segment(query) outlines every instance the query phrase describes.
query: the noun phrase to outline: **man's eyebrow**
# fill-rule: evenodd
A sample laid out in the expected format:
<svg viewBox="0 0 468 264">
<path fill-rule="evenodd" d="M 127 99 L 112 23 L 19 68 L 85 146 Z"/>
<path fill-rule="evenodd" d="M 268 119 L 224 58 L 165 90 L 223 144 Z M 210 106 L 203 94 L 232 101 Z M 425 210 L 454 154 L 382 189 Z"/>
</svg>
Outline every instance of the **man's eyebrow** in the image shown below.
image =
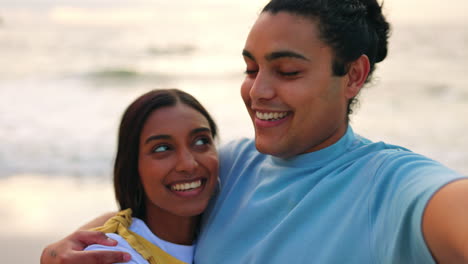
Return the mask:
<svg viewBox="0 0 468 264">
<path fill-rule="evenodd" d="M 248 51 L 244 49 L 242 52 L 242 54 L 243 56 L 248 58 L 254 61 L 256 61 L 253 55 Z"/>
<path fill-rule="evenodd" d="M 283 50 L 274 52 L 271 53 L 266 55 L 265 58 L 266 60 L 270 61 L 282 58 L 295 58 L 303 60 L 310 61 L 309 59 L 302 55 L 298 53 L 291 51 L 286 50 Z M 243 56 L 248 58 L 254 61 L 256 61 L 254 56 L 248 51 L 244 49 L 242 53 Z"/>
<path fill-rule="evenodd" d="M 265 58 L 266 60 L 271 61 L 277 59 L 283 58 L 285 57 L 302 59 L 303 60 L 310 61 L 309 59 L 302 55 L 292 51 L 284 50 L 282 51 L 277 51 L 266 55 Z"/>
</svg>

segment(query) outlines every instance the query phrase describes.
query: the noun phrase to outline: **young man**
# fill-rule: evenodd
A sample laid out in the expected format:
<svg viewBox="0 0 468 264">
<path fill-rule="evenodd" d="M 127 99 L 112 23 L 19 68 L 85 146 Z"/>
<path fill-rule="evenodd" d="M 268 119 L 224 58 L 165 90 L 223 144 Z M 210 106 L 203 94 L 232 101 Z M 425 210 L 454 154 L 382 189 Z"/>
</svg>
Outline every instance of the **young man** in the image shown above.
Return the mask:
<svg viewBox="0 0 468 264">
<path fill-rule="evenodd" d="M 397 146 L 372 142 L 355 134 L 348 123 L 348 116 L 357 95 L 378 63 L 386 57 L 389 26 L 382 14 L 381 8 L 375 0 L 272 0 L 263 10 L 248 36 L 243 53 L 247 65 L 246 77 L 240 91 L 255 127 L 255 140 L 241 140 L 224 146 L 221 150 L 221 191 L 207 213 L 198 242 L 195 258 L 196 263 L 434 263 L 468 263 L 468 179 L 434 161 Z M 123 255 L 107 253 L 94 253 L 99 262 L 91 262 L 89 255 L 72 250 L 80 249 L 80 244 L 101 243 L 102 237 L 97 234 L 78 232 L 69 238 L 48 247 L 44 252 L 43 263 L 57 263 L 53 260 L 71 255 L 65 263 L 111 263 Z M 58 252 L 58 257 L 52 259 L 49 252 Z"/>
</svg>

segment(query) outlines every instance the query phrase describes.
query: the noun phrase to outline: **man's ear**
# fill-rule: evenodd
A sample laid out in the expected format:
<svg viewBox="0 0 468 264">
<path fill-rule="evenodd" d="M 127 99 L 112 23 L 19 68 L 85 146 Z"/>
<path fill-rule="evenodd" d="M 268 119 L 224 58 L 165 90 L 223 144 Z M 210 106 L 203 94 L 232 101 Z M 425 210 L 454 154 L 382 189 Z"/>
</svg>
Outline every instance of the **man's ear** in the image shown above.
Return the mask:
<svg viewBox="0 0 468 264">
<path fill-rule="evenodd" d="M 367 78 L 369 74 L 370 68 L 370 63 L 367 55 L 362 55 L 350 64 L 347 75 L 348 82 L 347 83 L 345 96 L 350 99 L 356 96 L 364 85 Z"/>
</svg>

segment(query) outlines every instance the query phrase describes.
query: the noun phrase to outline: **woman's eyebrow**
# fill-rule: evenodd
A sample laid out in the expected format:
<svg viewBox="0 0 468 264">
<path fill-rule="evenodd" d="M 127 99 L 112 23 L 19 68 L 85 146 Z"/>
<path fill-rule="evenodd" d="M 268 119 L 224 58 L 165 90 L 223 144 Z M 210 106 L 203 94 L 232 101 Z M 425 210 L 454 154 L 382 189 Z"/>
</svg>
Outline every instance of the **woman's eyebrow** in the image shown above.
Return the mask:
<svg viewBox="0 0 468 264">
<path fill-rule="evenodd" d="M 148 143 L 154 140 L 165 139 L 170 139 L 171 137 L 172 136 L 161 134 L 163 135 L 153 135 L 149 137 L 145 140 L 145 144 L 149 144 Z"/>
<path fill-rule="evenodd" d="M 165 139 L 170 139 L 171 137 L 170 135 L 162 134 L 160 135 L 154 135 L 150 136 L 145 140 L 145 144 L 147 144 L 152 141 L 156 140 Z M 211 134 L 211 129 L 210 129 L 206 127 L 199 127 L 201 128 L 196 128 L 191 131 L 190 134 L 192 135 L 197 134 L 203 132 L 210 132 Z"/>
<path fill-rule="evenodd" d="M 211 129 L 210 129 L 206 127 L 201 127 L 199 128 L 193 129 L 190 134 L 192 135 L 197 134 L 203 132 L 207 132 L 211 133 Z"/>
</svg>

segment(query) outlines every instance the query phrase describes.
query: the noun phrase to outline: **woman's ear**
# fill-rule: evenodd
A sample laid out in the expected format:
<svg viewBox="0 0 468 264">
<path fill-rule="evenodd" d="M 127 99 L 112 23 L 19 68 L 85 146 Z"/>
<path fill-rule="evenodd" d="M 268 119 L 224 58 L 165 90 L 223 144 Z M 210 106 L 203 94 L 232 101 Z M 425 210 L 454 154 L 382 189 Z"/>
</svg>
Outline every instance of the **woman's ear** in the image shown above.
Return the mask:
<svg viewBox="0 0 468 264">
<path fill-rule="evenodd" d="M 360 57 L 351 63 L 347 73 L 348 81 L 345 94 L 348 99 L 354 98 L 358 94 L 360 90 L 364 85 L 367 78 L 369 74 L 370 68 L 370 63 L 367 55 L 361 55 Z"/>
</svg>

